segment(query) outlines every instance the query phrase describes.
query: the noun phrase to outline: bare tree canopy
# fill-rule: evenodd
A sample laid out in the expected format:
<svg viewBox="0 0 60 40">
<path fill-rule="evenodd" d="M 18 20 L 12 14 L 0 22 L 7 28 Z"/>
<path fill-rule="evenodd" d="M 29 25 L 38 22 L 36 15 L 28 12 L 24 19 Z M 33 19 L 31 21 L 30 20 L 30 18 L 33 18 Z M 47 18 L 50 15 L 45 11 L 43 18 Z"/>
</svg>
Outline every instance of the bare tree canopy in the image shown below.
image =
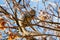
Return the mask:
<svg viewBox="0 0 60 40">
<path fill-rule="evenodd" d="M 60 5 L 60 0 L 55 1 L 57 0 L 1 0 L 3 1 L 0 0 L 0 40 L 60 40 L 60 7 L 59 3 Z"/>
</svg>

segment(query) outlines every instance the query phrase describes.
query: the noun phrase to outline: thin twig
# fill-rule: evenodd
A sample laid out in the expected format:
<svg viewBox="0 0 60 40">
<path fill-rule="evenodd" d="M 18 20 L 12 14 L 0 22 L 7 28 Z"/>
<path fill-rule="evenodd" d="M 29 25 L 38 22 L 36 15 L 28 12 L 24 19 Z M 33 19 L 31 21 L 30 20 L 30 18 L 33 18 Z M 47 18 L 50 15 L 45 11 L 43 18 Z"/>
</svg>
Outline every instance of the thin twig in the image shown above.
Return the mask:
<svg viewBox="0 0 60 40">
<path fill-rule="evenodd" d="M 14 13 L 14 12 L 10 5 L 8 1 L 6 0 L 6 1 L 8 4 L 12 12 Z"/>
<path fill-rule="evenodd" d="M 58 29 L 48 27 L 39 25 L 37 24 L 31 24 L 29 25 L 36 26 L 47 29 L 60 32 L 60 30 Z"/>
</svg>

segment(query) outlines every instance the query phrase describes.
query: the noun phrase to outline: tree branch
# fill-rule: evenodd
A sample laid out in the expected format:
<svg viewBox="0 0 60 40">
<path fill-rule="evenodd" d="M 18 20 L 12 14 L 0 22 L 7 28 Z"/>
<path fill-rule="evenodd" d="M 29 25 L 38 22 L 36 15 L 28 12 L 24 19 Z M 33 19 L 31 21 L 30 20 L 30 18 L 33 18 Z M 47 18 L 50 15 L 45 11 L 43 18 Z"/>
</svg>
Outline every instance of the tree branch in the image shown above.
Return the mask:
<svg viewBox="0 0 60 40">
<path fill-rule="evenodd" d="M 60 24 L 60 23 L 56 22 L 54 22 L 44 21 L 40 20 L 39 22 L 44 22 L 54 24 Z"/>
<path fill-rule="evenodd" d="M 17 26 L 12 27 L 8 26 L 10 27 L 5 26 L 7 27 L 0 27 L 1 28 L 7 28 L 18 29 Z"/>
<path fill-rule="evenodd" d="M 60 37 L 59 35 L 55 35 L 47 34 L 41 34 L 37 35 L 32 35 L 26 36 L 24 37 L 36 36 L 53 36 Z"/>
<path fill-rule="evenodd" d="M 10 5 L 8 1 L 6 0 L 6 1 L 8 4 L 12 12 L 14 13 L 14 12 Z"/>
<path fill-rule="evenodd" d="M 36 26 L 47 29 L 60 32 L 60 30 L 59 29 L 51 28 L 44 26 L 43 26 L 36 24 L 31 24 L 29 25 Z"/>
<path fill-rule="evenodd" d="M 22 1 L 20 0 L 17 2 L 20 3 Z"/>
</svg>

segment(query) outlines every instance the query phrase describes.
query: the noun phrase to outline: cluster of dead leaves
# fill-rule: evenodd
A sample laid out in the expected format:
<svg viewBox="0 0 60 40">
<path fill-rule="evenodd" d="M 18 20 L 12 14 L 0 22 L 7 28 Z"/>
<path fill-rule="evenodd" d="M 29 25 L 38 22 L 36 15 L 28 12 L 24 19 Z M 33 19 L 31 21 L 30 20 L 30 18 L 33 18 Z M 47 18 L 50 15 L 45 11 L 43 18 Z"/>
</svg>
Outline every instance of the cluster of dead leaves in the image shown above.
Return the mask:
<svg viewBox="0 0 60 40">
<path fill-rule="evenodd" d="M 0 29 L 2 30 L 6 29 L 4 28 L 6 23 L 3 18 L 0 18 Z"/>
<path fill-rule="evenodd" d="M 49 17 L 48 13 L 41 10 L 40 12 L 39 19 L 43 21 L 47 21 L 45 20 L 49 19 L 50 15 Z"/>
<path fill-rule="evenodd" d="M 6 29 L 5 26 L 6 28 L 5 24 L 6 24 L 5 20 L 1 17 L 0 20 L 0 30 L 5 30 Z M 14 40 L 12 39 L 17 38 L 19 37 L 15 34 L 9 31 L 9 32 L 6 33 L 9 34 L 8 40 Z M 0 35 L 1 37 L 1 33 Z"/>
</svg>

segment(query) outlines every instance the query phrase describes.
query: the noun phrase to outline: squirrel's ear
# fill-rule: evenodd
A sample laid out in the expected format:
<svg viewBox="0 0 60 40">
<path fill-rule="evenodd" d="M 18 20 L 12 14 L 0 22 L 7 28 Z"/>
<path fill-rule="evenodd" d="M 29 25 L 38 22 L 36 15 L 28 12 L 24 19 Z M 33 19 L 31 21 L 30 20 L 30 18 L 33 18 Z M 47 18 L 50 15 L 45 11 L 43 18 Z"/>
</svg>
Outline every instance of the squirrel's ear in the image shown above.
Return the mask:
<svg viewBox="0 0 60 40">
<path fill-rule="evenodd" d="M 35 15 L 36 11 L 32 9 L 31 11 L 30 9 L 30 14 L 33 15 Z"/>
</svg>

